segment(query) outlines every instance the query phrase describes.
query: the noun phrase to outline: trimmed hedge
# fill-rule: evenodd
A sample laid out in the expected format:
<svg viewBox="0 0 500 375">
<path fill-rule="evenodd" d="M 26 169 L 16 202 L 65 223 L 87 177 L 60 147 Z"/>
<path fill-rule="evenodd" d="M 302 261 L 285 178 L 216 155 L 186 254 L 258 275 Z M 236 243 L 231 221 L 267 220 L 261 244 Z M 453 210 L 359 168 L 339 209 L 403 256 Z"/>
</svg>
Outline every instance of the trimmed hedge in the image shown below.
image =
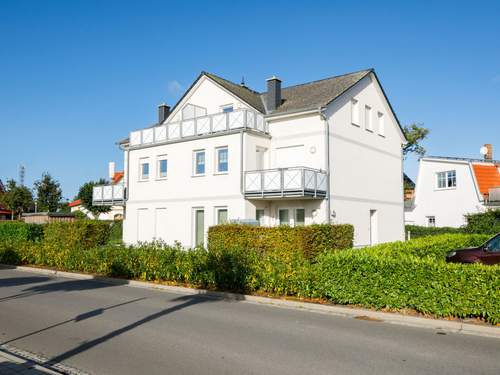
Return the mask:
<svg viewBox="0 0 500 375">
<path fill-rule="evenodd" d="M 217 249 L 237 248 L 256 251 L 257 253 L 264 254 L 277 251 L 285 253 L 299 252 L 310 260 L 314 259 L 318 254 L 326 250 L 351 248 L 353 244 L 354 229 L 352 225 L 345 224 L 339 225 L 316 224 L 307 226 L 289 227 L 290 226 L 267 227 L 262 227 L 234 224 L 227 224 L 209 227 L 208 238 L 208 249 L 213 251 Z"/>
<path fill-rule="evenodd" d="M 78 271 L 143 280 L 182 283 L 200 287 L 325 299 L 335 303 L 350 304 L 397 310 L 410 309 L 437 316 L 480 317 L 493 324 L 500 324 L 500 266 L 449 264 L 444 262 L 444 253 L 456 248 L 480 245 L 486 239 L 487 235 L 448 234 L 409 241 L 379 245 L 372 248 L 324 251 L 312 262 L 300 251 L 285 252 L 284 247 L 263 249 L 254 246 L 249 248 L 236 244 L 222 246 L 211 244 L 208 252 L 202 248 L 187 250 L 158 243 L 148 244 L 140 247 L 102 246 L 86 249 L 71 247 L 56 249 L 41 242 L 25 242 L 17 244 L 0 244 L 0 263 L 42 265 L 70 271 Z"/>
<path fill-rule="evenodd" d="M 466 215 L 467 224 L 464 230 L 469 233 L 482 233 L 494 235 L 495 234 L 500 233 L 500 209 L 492 209 L 482 213 L 472 214 Z"/>
<path fill-rule="evenodd" d="M 39 224 L 27 224 L 21 221 L 7 221 L 3 222 L 0 222 L 0 242 L 4 242 L 6 241 L 10 242 L 31 241 L 37 241 L 43 239 L 44 230 L 44 226 Z"/>
<path fill-rule="evenodd" d="M 411 239 L 421 238 L 427 236 L 432 236 L 444 234 L 464 233 L 464 228 L 444 227 L 429 227 L 414 225 L 406 225 L 405 228 L 406 234 L 410 233 Z"/>
<path fill-rule="evenodd" d="M 88 249 L 97 246 L 103 245 L 108 242 L 110 235 L 110 225 L 108 222 L 95 220 L 76 220 L 78 221 L 66 222 L 57 222 L 46 224 L 44 234 L 44 245 L 50 247 L 67 249 L 68 248 Z"/>
</svg>

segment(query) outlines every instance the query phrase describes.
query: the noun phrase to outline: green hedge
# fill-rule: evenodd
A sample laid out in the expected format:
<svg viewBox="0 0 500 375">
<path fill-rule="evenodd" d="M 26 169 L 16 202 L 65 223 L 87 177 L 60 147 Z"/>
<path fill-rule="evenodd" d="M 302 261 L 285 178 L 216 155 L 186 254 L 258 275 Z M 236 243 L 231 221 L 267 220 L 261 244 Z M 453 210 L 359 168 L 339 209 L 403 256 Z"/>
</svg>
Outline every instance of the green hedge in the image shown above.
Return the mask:
<svg viewBox="0 0 500 375">
<path fill-rule="evenodd" d="M 94 220 L 76 220 L 78 221 L 66 222 L 57 222 L 46 224 L 44 232 L 44 243 L 47 247 L 62 248 L 66 249 L 71 248 L 87 249 L 105 244 L 109 241 L 111 227 L 109 222 Z"/>
<path fill-rule="evenodd" d="M 411 239 L 421 238 L 427 236 L 432 236 L 444 234 L 464 233 L 464 228 L 444 227 L 429 227 L 413 225 L 406 225 L 405 227 L 407 238 L 409 231 Z"/>
<path fill-rule="evenodd" d="M 214 251 L 218 249 L 237 248 L 256 251 L 257 253 L 264 254 L 278 251 L 283 254 L 286 253 L 298 252 L 304 255 L 308 259 L 313 259 L 320 253 L 327 250 L 351 248 L 353 244 L 353 240 L 354 230 L 352 225 L 345 224 L 341 225 L 334 225 L 318 224 L 306 226 L 291 227 L 287 226 L 269 227 L 261 227 L 245 225 L 231 224 L 210 227 L 208 234 L 208 249 Z"/>
<path fill-rule="evenodd" d="M 21 221 L 7 221 L 3 222 L 0 222 L 0 242 L 4 242 L 6 241 L 10 242 L 29 241 L 37 241 L 42 239 L 44 231 L 44 226 L 39 224 L 27 224 Z"/>
<path fill-rule="evenodd" d="M 472 214 L 466 215 L 467 224 L 464 230 L 469 233 L 476 233 L 495 234 L 500 233 L 500 209 L 493 209 L 487 211 L 483 213 Z"/>
</svg>

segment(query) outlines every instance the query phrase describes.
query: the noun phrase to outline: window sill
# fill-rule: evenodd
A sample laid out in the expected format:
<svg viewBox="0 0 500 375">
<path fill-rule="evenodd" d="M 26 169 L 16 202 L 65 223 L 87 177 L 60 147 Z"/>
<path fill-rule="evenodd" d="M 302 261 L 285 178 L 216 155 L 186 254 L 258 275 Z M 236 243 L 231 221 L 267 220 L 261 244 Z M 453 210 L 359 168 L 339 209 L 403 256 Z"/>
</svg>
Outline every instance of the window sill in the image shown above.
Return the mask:
<svg viewBox="0 0 500 375">
<path fill-rule="evenodd" d="M 456 190 L 456 187 L 450 187 L 448 188 L 435 188 L 434 191 L 445 191 L 452 190 Z"/>
<path fill-rule="evenodd" d="M 216 172 L 212 174 L 215 176 L 220 175 L 227 175 L 230 173 L 228 172 Z"/>
<path fill-rule="evenodd" d="M 369 128 L 365 129 L 367 132 L 373 133 L 373 130 L 371 129 L 367 129 Z"/>
<path fill-rule="evenodd" d="M 204 177 L 207 175 L 205 174 L 195 174 L 190 177 Z"/>
<path fill-rule="evenodd" d="M 352 122 L 351 124 L 354 126 L 358 127 L 359 129 L 360 125 L 359 124 Z"/>
<path fill-rule="evenodd" d="M 378 136 L 382 138 L 386 138 L 387 137 L 383 134 L 380 134 L 379 132 Z"/>
<path fill-rule="evenodd" d="M 167 180 L 169 178 L 167 177 L 158 177 L 154 180 L 159 181 Z"/>
<path fill-rule="evenodd" d="M 148 182 L 151 180 L 147 179 L 139 179 L 138 182 Z"/>
</svg>

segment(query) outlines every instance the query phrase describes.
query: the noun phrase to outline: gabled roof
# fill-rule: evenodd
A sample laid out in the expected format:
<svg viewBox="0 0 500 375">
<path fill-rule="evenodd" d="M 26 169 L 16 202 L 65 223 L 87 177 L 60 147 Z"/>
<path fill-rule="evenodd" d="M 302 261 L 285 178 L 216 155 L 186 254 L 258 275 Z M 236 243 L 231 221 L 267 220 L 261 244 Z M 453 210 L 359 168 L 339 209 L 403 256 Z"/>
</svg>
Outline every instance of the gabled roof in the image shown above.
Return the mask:
<svg viewBox="0 0 500 375">
<path fill-rule="evenodd" d="M 81 199 L 77 199 L 73 201 L 68 204 L 69 207 L 73 207 L 81 205 L 82 202 Z"/>
<path fill-rule="evenodd" d="M 118 171 L 120 172 L 115 172 L 112 178 L 112 183 L 115 184 L 121 181 L 124 176 L 124 172 L 122 171 Z"/>
<path fill-rule="evenodd" d="M 489 190 L 493 188 L 500 188 L 500 175 L 499 166 L 492 164 L 472 163 L 472 167 L 477 181 L 479 190 L 483 196 L 489 194 Z"/>
<path fill-rule="evenodd" d="M 316 109 L 327 105 L 353 86 L 367 75 L 373 71 L 373 69 L 368 69 L 357 72 L 341 75 L 297 85 L 283 88 L 281 92 L 282 99 L 282 103 L 277 109 L 272 112 L 273 114 L 277 113 L 292 112 L 300 110 Z M 261 93 L 262 99 L 265 103 L 267 93 Z"/>
</svg>

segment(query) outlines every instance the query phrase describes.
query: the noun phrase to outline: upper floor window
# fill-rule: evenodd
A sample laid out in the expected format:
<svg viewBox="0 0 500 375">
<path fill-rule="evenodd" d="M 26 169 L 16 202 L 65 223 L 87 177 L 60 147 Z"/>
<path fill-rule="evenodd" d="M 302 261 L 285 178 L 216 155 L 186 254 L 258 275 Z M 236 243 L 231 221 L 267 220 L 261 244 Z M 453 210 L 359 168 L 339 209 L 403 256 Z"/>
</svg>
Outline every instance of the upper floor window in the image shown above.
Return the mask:
<svg viewBox="0 0 500 375">
<path fill-rule="evenodd" d="M 378 134 L 382 136 L 385 136 L 385 118 L 383 113 L 379 112 L 377 113 L 378 125 Z"/>
<path fill-rule="evenodd" d="M 185 120 L 191 119 L 197 117 L 204 116 L 208 113 L 206 108 L 191 104 L 187 104 L 183 107 L 182 112 L 182 119 Z"/>
<path fill-rule="evenodd" d="M 351 99 L 351 123 L 354 125 L 359 126 L 359 105 L 358 100 L 354 99 Z"/>
<path fill-rule="evenodd" d="M 143 180 L 148 180 L 149 178 L 149 159 L 147 158 L 141 158 L 140 161 L 139 171 L 140 179 Z"/>
<path fill-rule="evenodd" d="M 158 157 L 157 170 L 157 177 L 160 178 L 165 178 L 167 177 L 168 163 L 166 155 L 163 155 Z"/>
<path fill-rule="evenodd" d="M 366 105 L 365 106 L 365 129 L 369 131 L 373 131 L 372 114 L 372 110 L 370 106 Z"/>
<path fill-rule="evenodd" d="M 199 150 L 194 152 L 194 174 L 197 175 L 204 175 L 205 173 L 205 150 Z"/>
<path fill-rule="evenodd" d="M 233 106 L 234 105 L 231 104 L 222 106 L 221 107 L 223 113 L 233 112 Z"/>
<path fill-rule="evenodd" d="M 221 147 L 216 149 L 216 167 L 217 172 L 222 173 L 228 172 L 228 147 Z"/>
<path fill-rule="evenodd" d="M 439 189 L 452 188 L 456 187 L 456 173 L 455 169 L 450 171 L 438 172 L 437 175 L 437 188 Z"/>
</svg>

